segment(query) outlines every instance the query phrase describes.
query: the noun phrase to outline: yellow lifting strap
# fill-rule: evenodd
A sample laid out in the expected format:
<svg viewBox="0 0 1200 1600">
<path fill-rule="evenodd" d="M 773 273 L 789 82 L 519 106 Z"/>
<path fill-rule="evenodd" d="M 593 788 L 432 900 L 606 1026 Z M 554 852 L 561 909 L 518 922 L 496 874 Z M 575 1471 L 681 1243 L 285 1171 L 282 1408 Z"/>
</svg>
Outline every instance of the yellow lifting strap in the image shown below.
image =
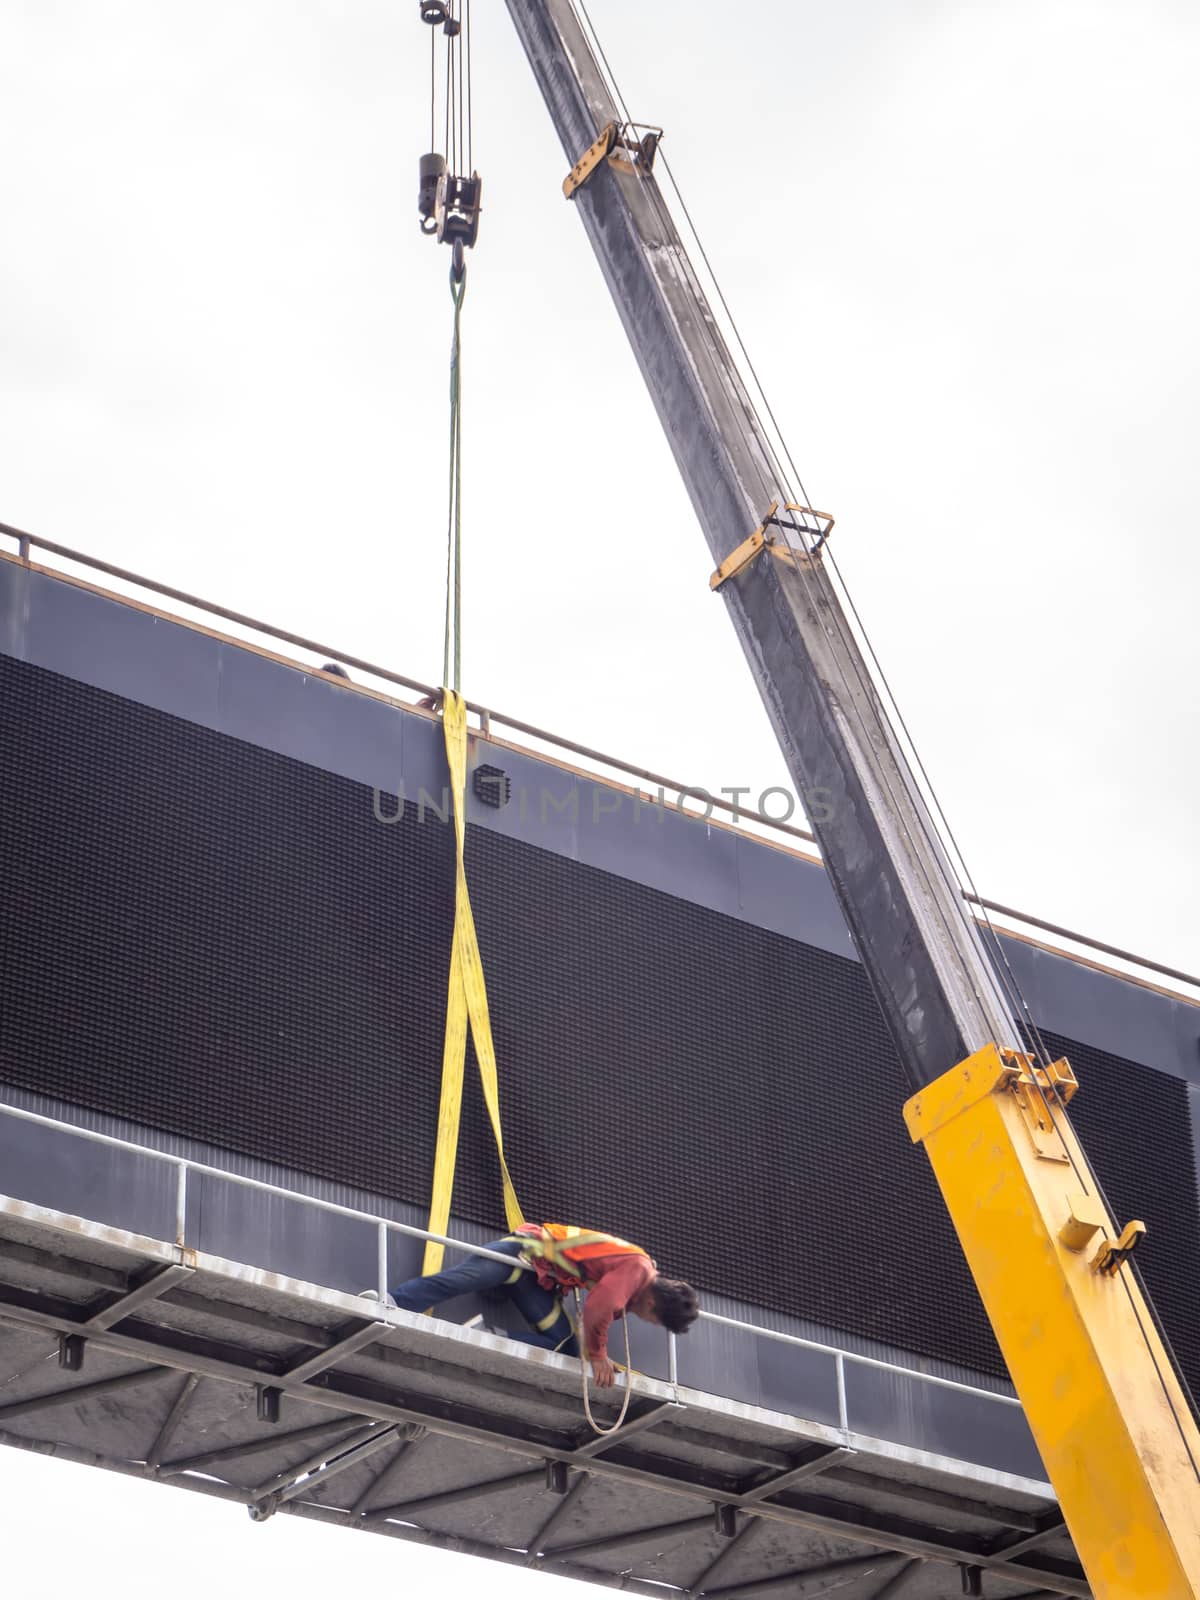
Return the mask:
<svg viewBox="0 0 1200 1600">
<path fill-rule="evenodd" d="M 471 1030 L 486 1106 L 500 1162 L 506 1223 L 510 1231 L 525 1221 L 505 1160 L 499 1104 L 497 1068 L 483 970 L 466 878 L 464 861 L 465 829 L 464 805 L 467 744 L 466 706 L 462 696 L 454 690 L 443 690 L 443 722 L 456 840 L 456 879 L 455 916 L 450 964 L 439 1118 L 428 1231 L 445 1235 L 449 1219 L 460 1124 L 468 1022 Z M 440 1270 L 445 1247 L 427 1241 L 422 1272 L 429 1275 Z"/>
</svg>

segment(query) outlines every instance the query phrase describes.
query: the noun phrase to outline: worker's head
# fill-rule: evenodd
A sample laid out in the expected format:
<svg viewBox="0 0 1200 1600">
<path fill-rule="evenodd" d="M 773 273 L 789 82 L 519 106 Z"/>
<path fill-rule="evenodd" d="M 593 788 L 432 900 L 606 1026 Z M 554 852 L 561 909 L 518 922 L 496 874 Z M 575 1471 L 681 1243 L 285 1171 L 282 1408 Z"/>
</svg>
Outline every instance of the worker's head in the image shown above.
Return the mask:
<svg viewBox="0 0 1200 1600">
<path fill-rule="evenodd" d="M 640 1315 L 676 1334 L 686 1333 L 699 1315 L 699 1298 L 694 1288 L 684 1281 L 656 1277 L 645 1292 L 645 1310 L 639 1309 Z"/>
<path fill-rule="evenodd" d="M 323 663 L 320 669 L 323 672 L 337 676 L 343 679 L 349 680 L 349 674 L 344 667 L 338 663 L 330 661 Z"/>
</svg>

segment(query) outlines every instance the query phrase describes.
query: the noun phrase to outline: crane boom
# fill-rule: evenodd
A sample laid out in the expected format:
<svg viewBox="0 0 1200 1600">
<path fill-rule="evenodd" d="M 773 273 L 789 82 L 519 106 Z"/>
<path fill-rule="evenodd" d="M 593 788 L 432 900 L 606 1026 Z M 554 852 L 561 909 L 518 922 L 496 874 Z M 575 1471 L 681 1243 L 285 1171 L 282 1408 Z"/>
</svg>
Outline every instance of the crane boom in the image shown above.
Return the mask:
<svg viewBox="0 0 1200 1600">
<path fill-rule="evenodd" d="M 926 1149 L 1094 1592 L 1105 1600 L 1200 1600 L 1200 1432 L 1138 1284 L 1124 1264 L 1142 1225 L 1116 1228 L 1065 1112 L 1076 1085 L 1067 1063 L 1040 1067 L 1026 1053 L 1016 1017 L 979 936 L 815 542 L 771 515 L 788 499 L 771 448 L 650 169 L 651 146 L 621 138 L 622 120 L 570 0 L 505 0 L 573 171 L 568 184 L 625 328 L 707 540 L 723 596 L 791 774 L 808 812 L 836 895 L 915 1091 L 904 1112 L 912 1137 Z"/>
<path fill-rule="evenodd" d="M 781 541 L 775 548 L 788 558 L 754 560 L 720 587 L 797 790 L 802 797 L 848 923 L 915 1087 L 991 1040 L 1016 1048 L 1019 1034 L 942 853 L 922 797 L 899 749 L 824 565 Z M 719 566 L 762 524 L 770 506 L 788 499 L 746 391 L 652 176 L 603 164 L 575 194 L 575 203 L 599 260 L 715 562 Z M 593 144 L 599 130 L 620 119 L 568 2 L 510 0 L 509 8 L 571 163 Z"/>
</svg>

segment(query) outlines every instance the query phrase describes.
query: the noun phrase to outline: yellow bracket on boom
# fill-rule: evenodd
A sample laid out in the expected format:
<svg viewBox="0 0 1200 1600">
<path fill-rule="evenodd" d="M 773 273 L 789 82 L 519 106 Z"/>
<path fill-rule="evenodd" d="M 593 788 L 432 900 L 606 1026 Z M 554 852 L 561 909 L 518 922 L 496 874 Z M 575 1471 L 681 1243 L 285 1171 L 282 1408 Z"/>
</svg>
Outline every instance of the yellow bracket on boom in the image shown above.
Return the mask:
<svg viewBox="0 0 1200 1600">
<path fill-rule="evenodd" d="M 571 200 L 605 159 L 616 168 L 635 175 L 652 170 L 663 129 L 628 123 L 621 125 L 614 121 L 606 124 L 596 139 L 583 153 L 562 183 L 564 197 Z M 639 137 L 638 126 L 645 128 Z"/>
<path fill-rule="evenodd" d="M 1108 1213 L 1064 1108 L 1078 1086 L 1066 1061 L 1042 1069 L 1026 1055 L 988 1045 L 909 1099 L 904 1114 L 912 1139 L 924 1145 L 1096 1600 L 1196 1600 L 1200 1595 L 1200 1528 L 1193 1517 L 1200 1474 L 1200 1432 L 1136 1279 L 1120 1268 L 1146 1228 L 1135 1221 L 1119 1232 Z"/>
<path fill-rule="evenodd" d="M 821 525 L 814 529 L 804 522 L 797 523 L 794 517 L 786 522 L 779 518 L 780 502 L 772 501 L 761 524 L 721 562 L 709 579 L 710 590 L 715 591 L 750 564 L 766 548 L 779 558 L 805 563 L 818 555 L 835 524 L 832 516 L 807 506 L 789 502 L 784 505 L 783 512 L 816 519 Z M 808 549 L 800 549 L 785 539 L 780 540 L 776 529 L 788 530 L 813 540 Z"/>
</svg>

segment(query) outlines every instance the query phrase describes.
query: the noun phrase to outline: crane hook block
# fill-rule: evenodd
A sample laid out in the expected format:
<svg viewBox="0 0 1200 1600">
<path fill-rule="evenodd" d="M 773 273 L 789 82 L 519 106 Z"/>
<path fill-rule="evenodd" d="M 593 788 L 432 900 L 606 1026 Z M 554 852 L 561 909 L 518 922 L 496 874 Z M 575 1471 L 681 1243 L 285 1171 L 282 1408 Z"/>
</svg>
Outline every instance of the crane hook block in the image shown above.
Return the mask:
<svg viewBox="0 0 1200 1600">
<path fill-rule="evenodd" d="M 477 238 L 481 205 L 482 181 L 477 171 L 469 178 L 447 172 L 445 158 L 438 152 L 430 152 L 420 156 L 418 203 L 422 232 L 436 236 L 438 242 L 461 248 L 473 248 Z"/>
<path fill-rule="evenodd" d="M 446 4 L 441 0 L 420 0 L 419 7 L 421 21 L 434 26 L 442 26 L 448 21 L 448 12 Z"/>
<path fill-rule="evenodd" d="M 476 244 L 481 207 L 482 181 L 477 171 L 468 178 L 443 171 L 437 182 L 434 216 L 436 234 L 439 242 L 470 248 Z"/>
</svg>

